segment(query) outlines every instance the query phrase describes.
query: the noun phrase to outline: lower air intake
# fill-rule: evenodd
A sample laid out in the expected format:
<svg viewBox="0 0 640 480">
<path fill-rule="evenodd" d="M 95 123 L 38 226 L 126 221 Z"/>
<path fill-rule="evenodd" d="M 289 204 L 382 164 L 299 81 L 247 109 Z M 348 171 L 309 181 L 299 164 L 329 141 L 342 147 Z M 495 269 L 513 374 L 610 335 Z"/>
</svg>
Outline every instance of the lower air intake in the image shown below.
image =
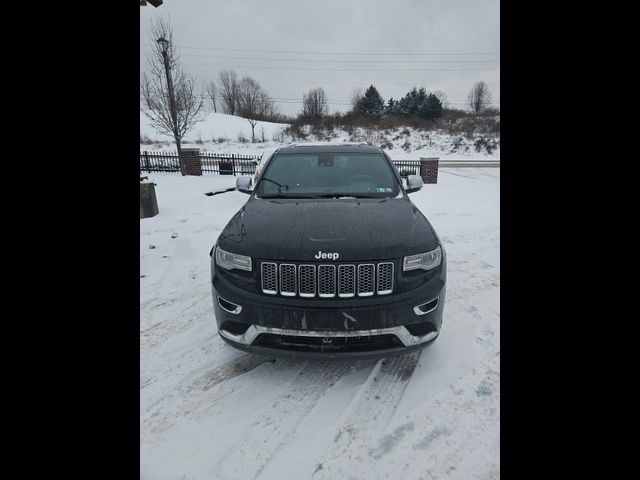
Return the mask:
<svg viewBox="0 0 640 480">
<path fill-rule="evenodd" d="M 326 352 L 359 352 L 380 350 L 400 347 L 404 347 L 403 343 L 393 334 L 354 337 L 333 337 L 329 338 L 316 337 L 292 336 L 261 333 L 253 343 L 253 345 L 277 349 L 313 352 L 311 351 Z"/>
</svg>

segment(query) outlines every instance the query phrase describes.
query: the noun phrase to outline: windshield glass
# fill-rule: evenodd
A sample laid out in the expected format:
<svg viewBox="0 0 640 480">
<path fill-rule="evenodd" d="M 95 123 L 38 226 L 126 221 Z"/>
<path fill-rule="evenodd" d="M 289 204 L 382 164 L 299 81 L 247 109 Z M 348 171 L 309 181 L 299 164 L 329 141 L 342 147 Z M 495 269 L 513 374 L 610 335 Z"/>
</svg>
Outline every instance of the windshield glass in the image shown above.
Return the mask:
<svg viewBox="0 0 640 480">
<path fill-rule="evenodd" d="M 331 153 L 314 154 L 277 154 L 269 163 L 256 189 L 256 196 L 264 198 L 308 198 L 336 197 L 381 198 L 398 196 L 400 186 L 386 158 L 381 154 Z"/>
</svg>

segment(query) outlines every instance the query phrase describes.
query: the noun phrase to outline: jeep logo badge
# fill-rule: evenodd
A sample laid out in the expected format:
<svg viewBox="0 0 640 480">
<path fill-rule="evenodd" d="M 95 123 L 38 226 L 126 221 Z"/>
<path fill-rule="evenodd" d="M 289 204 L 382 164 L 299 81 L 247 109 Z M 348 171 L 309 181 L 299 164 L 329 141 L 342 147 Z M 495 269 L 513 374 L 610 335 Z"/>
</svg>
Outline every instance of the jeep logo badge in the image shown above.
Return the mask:
<svg viewBox="0 0 640 480">
<path fill-rule="evenodd" d="M 339 254 L 337 252 L 331 253 L 323 253 L 322 251 L 318 251 L 318 252 L 315 256 L 316 259 L 325 259 L 336 260 L 339 258 Z"/>
</svg>

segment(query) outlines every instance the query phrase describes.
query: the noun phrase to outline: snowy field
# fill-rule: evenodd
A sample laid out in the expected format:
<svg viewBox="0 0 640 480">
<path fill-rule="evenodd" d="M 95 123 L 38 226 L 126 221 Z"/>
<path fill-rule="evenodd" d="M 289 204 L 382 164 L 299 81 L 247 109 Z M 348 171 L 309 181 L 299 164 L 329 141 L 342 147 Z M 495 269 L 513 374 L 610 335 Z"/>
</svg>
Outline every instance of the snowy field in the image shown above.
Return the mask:
<svg viewBox="0 0 640 480">
<path fill-rule="evenodd" d="M 500 160 L 499 136 L 490 140 L 498 145 L 489 153 L 485 147 L 476 151 L 475 142 L 486 135 L 477 135 L 473 138 L 468 138 L 462 135 L 453 135 L 440 131 L 420 131 L 410 127 L 403 127 L 379 131 L 357 128 L 351 135 L 343 130 L 336 129 L 330 139 L 317 137 L 311 134 L 305 141 L 330 141 L 334 142 L 355 141 L 365 141 L 381 147 L 395 160 L 410 159 L 417 159 L 421 157 L 436 156 L 445 159 L 465 159 Z M 197 124 L 185 137 L 183 146 L 196 148 L 213 153 L 229 153 L 259 156 L 265 148 L 271 148 L 292 142 L 291 137 L 283 136 L 282 131 L 289 125 L 269 122 L 258 122 L 255 128 L 255 135 L 259 143 L 251 143 L 251 127 L 248 121 L 241 117 L 217 113 L 209 113 L 204 121 Z M 140 151 L 176 151 L 175 144 L 171 137 L 158 134 L 151 126 L 147 117 L 140 111 L 140 134 L 145 143 L 140 143 Z M 237 139 L 241 134 L 248 142 L 242 142 Z M 261 141 L 264 133 L 265 142 Z"/>
<path fill-rule="evenodd" d="M 236 191 L 208 197 L 203 193 L 234 185 L 234 176 L 182 177 L 176 174 L 150 174 L 157 191 L 160 215 L 140 220 L 140 453 L 142 479 L 316 479 L 499 479 L 500 379 L 500 315 L 499 192 L 500 170 L 496 168 L 441 168 L 437 185 L 428 185 L 410 197 L 437 229 L 448 253 L 448 283 L 443 325 L 438 341 L 418 354 L 386 360 L 325 362 L 284 360 L 271 361 L 235 350 L 223 342 L 217 333 L 210 292 L 209 250 L 228 220 L 248 198 Z"/>
</svg>

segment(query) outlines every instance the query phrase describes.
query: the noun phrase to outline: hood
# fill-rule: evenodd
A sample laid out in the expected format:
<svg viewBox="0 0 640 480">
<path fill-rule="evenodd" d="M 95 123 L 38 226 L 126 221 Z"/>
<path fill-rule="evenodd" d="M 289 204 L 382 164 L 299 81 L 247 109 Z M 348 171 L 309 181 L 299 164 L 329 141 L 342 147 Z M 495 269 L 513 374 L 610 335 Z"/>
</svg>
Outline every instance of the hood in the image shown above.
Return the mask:
<svg viewBox="0 0 640 480">
<path fill-rule="evenodd" d="M 282 261 L 336 262 L 377 260 L 397 258 L 434 249 L 439 244 L 430 224 L 421 212 L 405 197 L 393 199 L 257 199 L 252 196 L 239 212 L 231 219 L 217 240 L 220 247 L 231 252 L 255 258 Z M 319 258 L 319 253 L 338 254 L 337 258 Z"/>
</svg>

